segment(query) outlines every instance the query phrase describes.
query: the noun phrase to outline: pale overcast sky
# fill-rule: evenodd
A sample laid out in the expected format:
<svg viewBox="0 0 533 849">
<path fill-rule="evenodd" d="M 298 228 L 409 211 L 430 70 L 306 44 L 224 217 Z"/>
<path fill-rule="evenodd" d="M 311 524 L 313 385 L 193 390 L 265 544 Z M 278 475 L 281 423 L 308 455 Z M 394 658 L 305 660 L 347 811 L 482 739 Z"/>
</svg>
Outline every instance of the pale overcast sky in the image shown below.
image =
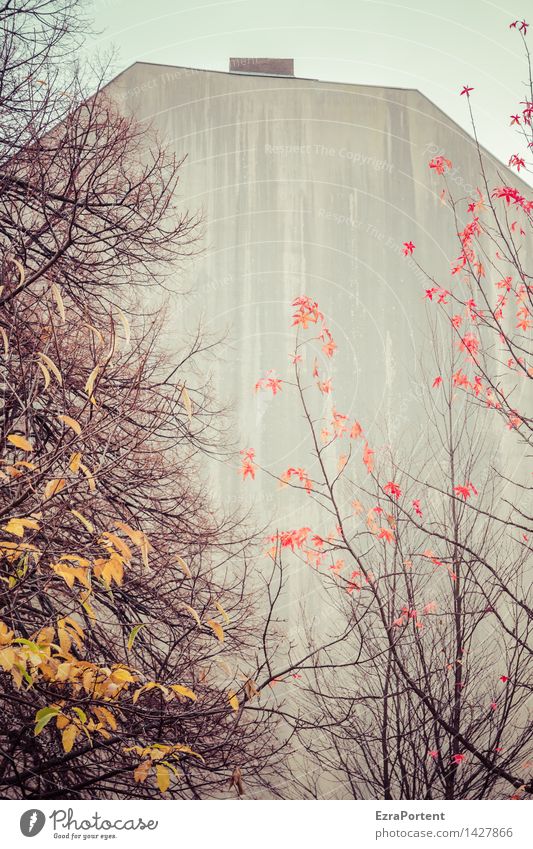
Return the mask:
<svg viewBox="0 0 533 849">
<path fill-rule="evenodd" d="M 508 26 L 513 19 L 527 17 L 532 5 L 524 0 L 442 0 L 391 0 L 217 0 L 207 0 L 93 0 L 95 24 L 102 34 L 87 44 L 89 51 L 117 49 L 114 67 L 117 72 L 137 60 L 227 71 L 229 56 L 294 57 L 296 75 L 334 81 L 418 88 L 462 125 L 468 128 L 467 103 L 458 93 L 465 82 L 475 87 L 472 97 L 481 142 L 505 162 L 520 146 L 509 126 L 509 118 L 522 98 L 526 67 L 520 36 Z"/>
</svg>

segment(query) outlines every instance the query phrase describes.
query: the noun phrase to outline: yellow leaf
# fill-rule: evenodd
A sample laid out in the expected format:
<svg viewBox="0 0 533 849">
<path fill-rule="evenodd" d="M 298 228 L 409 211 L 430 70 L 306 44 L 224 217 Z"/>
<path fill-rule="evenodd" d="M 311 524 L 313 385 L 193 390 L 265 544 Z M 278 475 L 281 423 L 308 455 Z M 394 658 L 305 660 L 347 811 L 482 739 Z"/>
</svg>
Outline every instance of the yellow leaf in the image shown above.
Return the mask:
<svg viewBox="0 0 533 849">
<path fill-rule="evenodd" d="M 65 479 L 61 478 L 62 479 L 53 479 L 48 482 L 45 488 L 44 493 L 44 500 L 48 500 L 53 496 L 58 493 L 64 488 L 66 483 Z"/>
<path fill-rule="evenodd" d="M 227 613 L 221 604 L 217 601 L 216 600 L 215 605 L 215 606 L 220 613 L 221 613 L 225 620 L 226 624 L 229 624 L 230 620 L 229 614 Z"/>
<path fill-rule="evenodd" d="M 8 356 L 7 355 L 9 351 L 9 347 L 8 338 L 6 333 L 3 327 L 0 327 L 0 336 L 2 337 L 4 348 L 4 355 Z"/>
<path fill-rule="evenodd" d="M 183 606 L 190 614 L 195 620 L 200 627 L 201 623 L 200 618 L 198 614 L 194 608 L 186 604 L 183 604 Z"/>
<path fill-rule="evenodd" d="M 83 687 L 87 693 L 92 693 L 95 687 L 96 679 L 96 670 L 91 668 L 86 670 L 83 674 L 82 679 Z"/>
<path fill-rule="evenodd" d="M 189 754 L 199 759 L 205 764 L 205 759 L 198 753 L 194 751 L 188 746 L 181 744 L 176 745 L 172 746 L 173 751 L 182 752 L 186 754 Z"/>
<path fill-rule="evenodd" d="M 58 383 L 62 386 L 62 377 L 60 372 L 58 368 L 52 360 L 45 354 L 41 352 L 38 352 L 38 356 L 43 360 L 48 370 L 53 373 Z"/>
<path fill-rule="evenodd" d="M 210 619 L 206 623 L 213 631 L 215 635 L 220 642 L 224 642 L 224 633 L 223 629 L 221 625 L 215 621 Z"/>
<path fill-rule="evenodd" d="M 69 753 L 72 749 L 78 733 L 76 726 L 70 723 L 64 730 L 62 734 L 62 743 L 65 753 Z"/>
<path fill-rule="evenodd" d="M 176 555 L 176 559 L 182 571 L 185 575 L 187 578 L 191 578 L 192 576 L 189 568 L 183 559 L 178 555 Z"/>
<path fill-rule="evenodd" d="M 74 452 L 70 458 L 69 467 L 72 472 L 76 473 L 79 469 L 81 464 L 81 460 L 82 454 L 79 452 Z"/>
<path fill-rule="evenodd" d="M 86 612 L 90 619 L 96 620 L 96 614 L 94 610 L 90 604 L 88 600 L 91 594 L 90 588 L 86 593 L 81 593 L 79 599 L 80 603 Z"/>
<path fill-rule="evenodd" d="M 196 695 L 188 686 L 173 684 L 175 685 L 170 685 L 170 689 L 174 691 L 178 695 L 188 698 L 193 701 L 198 700 Z"/>
<path fill-rule="evenodd" d="M 76 554 L 62 554 L 59 559 L 61 561 L 65 561 L 70 562 L 77 563 L 81 566 L 87 567 L 90 565 L 90 561 L 88 559 Z"/>
<path fill-rule="evenodd" d="M 157 785 L 159 789 L 162 793 L 166 792 L 170 785 L 170 772 L 167 767 L 161 764 L 156 764 L 156 771 Z"/>
<path fill-rule="evenodd" d="M 58 636 L 60 648 L 63 655 L 68 655 L 72 646 L 72 642 L 70 636 L 68 632 L 64 626 L 63 619 L 58 624 Z M 67 670 L 67 679 L 68 677 L 71 670 Z"/>
<path fill-rule="evenodd" d="M 113 671 L 112 676 L 111 676 L 115 682 L 122 683 L 134 682 L 135 678 L 127 668 L 119 667 Z"/>
<path fill-rule="evenodd" d="M 46 390 L 50 384 L 51 380 L 50 374 L 48 370 L 44 364 L 40 362 L 37 362 L 37 364 L 42 373 L 44 377 L 45 389 Z"/>
<path fill-rule="evenodd" d="M 2 529 L 8 533 L 15 535 L 22 538 L 26 529 L 39 530 L 39 525 L 36 520 L 28 518 L 12 518 Z"/>
<path fill-rule="evenodd" d="M 34 450 L 32 445 L 24 436 L 17 434 L 9 434 L 6 440 L 16 447 L 20 449 L 28 452 L 32 452 Z"/>
<path fill-rule="evenodd" d="M 190 422 L 192 422 L 192 403 L 189 395 L 185 385 L 181 388 L 180 399 L 187 412 L 188 417 Z"/>
<path fill-rule="evenodd" d="M 71 589 L 73 588 L 77 570 L 70 567 L 59 564 L 51 564 L 51 567 L 55 574 L 64 579 L 67 584 Z"/>
<path fill-rule="evenodd" d="M 84 326 L 88 327 L 92 334 L 94 334 L 98 339 L 101 344 L 103 344 L 104 340 L 104 338 L 102 334 L 97 328 L 90 324 L 86 323 L 85 322 Z"/>
<path fill-rule="evenodd" d="M 86 477 L 88 482 L 90 492 L 96 492 L 96 483 L 93 474 L 88 467 L 84 464 L 80 462 L 78 466 L 79 470 L 81 470 Z"/>
<path fill-rule="evenodd" d="M 134 544 L 140 548 L 144 564 L 148 567 L 148 553 L 152 548 L 147 536 L 142 531 L 131 528 L 129 525 L 121 521 L 115 521 L 115 527 L 116 527 L 126 533 Z"/>
<path fill-rule="evenodd" d="M 19 273 L 19 285 L 23 285 L 25 281 L 25 272 L 24 268 L 21 263 L 17 260 L 15 259 L 11 259 L 11 260 L 16 267 Z"/>
<path fill-rule="evenodd" d="M 74 515 L 84 526 L 90 533 L 94 533 L 94 526 L 89 520 L 76 510 L 71 510 L 72 515 Z"/>
<path fill-rule="evenodd" d="M 92 395 L 93 391 L 96 381 L 101 369 L 99 365 L 98 365 L 93 368 L 90 374 L 85 385 L 85 391 L 90 398 Z"/>
<path fill-rule="evenodd" d="M 234 711 L 238 711 L 239 707 L 239 702 L 237 697 L 234 692 L 230 690 L 229 692 L 228 690 L 228 700 L 230 705 Z"/>
<path fill-rule="evenodd" d="M 115 534 L 111 532 L 104 532 L 97 542 L 101 543 L 109 552 L 110 548 L 109 544 L 110 542 L 126 561 L 130 561 L 132 557 L 132 553 L 128 545 Z"/>
<path fill-rule="evenodd" d="M 125 336 L 125 347 L 129 346 L 130 338 L 130 329 L 129 322 L 127 318 L 121 309 L 117 307 L 117 310 L 119 314 L 122 324 L 124 328 Z"/>
<path fill-rule="evenodd" d="M 65 309 L 64 304 L 61 293 L 60 287 L 56 283 L 52 283 L 51 288 L 52 294 L 56 303 L 61 317 L 63 322 L 65 321 Z"/>
<path fill-rule="evenodd" d="M 84 633 L 82 626 L 71 616 L 68 616 L 64 618 L 63 622 L 68 625 L 76 632 L 80 639 L 83 639 Z"/>
<path fill-rule="evenodd" d="M 117 726 L 117 722 L 115 717 L 113 713 L 108 709 L 102 706 L 98 706 L 93 708 L 92 709 L 98 718 L 103 724 L 107 724 L 112 730 L 116 730 Z"/>
<path fill-rule="evenodd" d="M 55 681 L 60 682 L 65 682 L 69 680 L 70 675 L 72 668 L 72 664 L 69 662 L 62 662 L 57 668 L 55 677 Z M 60 644 L 62 651 L 65 651 L 65 646 Z M 70 641 L 66 650 L 67 651 L 70 647 Z M 64 636 L 63 634 L 63 639 L 65 639 Z"/>
<path fill-rule="evenodd" d="M 14 649 L 9 647 L 4 647 L 6 648 L 0 649 L 0 666 L 6 671 L 10 671 L 14 665 L 16 661 L 16 653 Z"/>
<path fill-rule="evenodd" d="M 72 429 L 77 435 L 81 435 L 81 426 L 79 422 L 75 419 L 67 415 L 59 415 L 58 418 L 60 421 Z"/>
</svg>

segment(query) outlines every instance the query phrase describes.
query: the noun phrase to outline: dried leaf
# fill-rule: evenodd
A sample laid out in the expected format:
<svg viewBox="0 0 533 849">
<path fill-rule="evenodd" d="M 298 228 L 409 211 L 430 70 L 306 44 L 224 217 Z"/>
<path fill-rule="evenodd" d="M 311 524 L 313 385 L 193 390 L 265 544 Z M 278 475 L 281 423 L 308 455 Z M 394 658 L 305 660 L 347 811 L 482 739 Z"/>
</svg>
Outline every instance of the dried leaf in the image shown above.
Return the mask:
<svg viewBox="0 0 533 849">
<path fill-rule="evenodd" d="M 85 391 L 89 397 L 92 397 L 93 391 L 96 381 L 101 369 L 99 365 L 98 365 L 93 368 L 90 374 L 85 385 Z"/>
<path fill-rule="evenodd" d="M 229 624 L 230 620 L 230 616 L 229 615 L 223 607 L 218 601 L 215 601 L 215 606 L 217 609 L 222 615 L 224 619 L 226 624 Z"/>
<path fill-rule="evenodd" d="M 72 472 L 76 473 L 80 469 L 82 453 L 78 452 L 74 452 L 71 457 L 69 463 L 69 467 Z"/>
<path fill-rule="evenodd" d="M 192 403 L 189 394 L 184 384 L 181 389 L 180 398 L 181 401 L 186 410 L 190 424 L 192 421 Z"/>
<path fill-rule="evenodd" d="M 170 784 L 170 773 L 169 769 L 165 766 L 161 764 L 156 764 L 156 777 L 158 789 L 163 793 L 169 788 Z"/>
<path fill-rule="evenodd" d="M 40 362 L 37 362 L 37 365 L 43 374 L 45 386 L 44 385 L 45 390 L 50 386 L 51 380 L 50 374 L 48 370 L 44 364 Z"/>
<path fill-rule="evenodd" d="M 187 565 L 183 559 L 178 555 L 176 555 L 176 559 L 182 571 L 185 575 L 187 578 L 191 578 L 192 576 L 188 566 Z"/>
<path fill-rule="evenodd" d="M 186 604 L 183 604 L 183 606 L 190 614 L 195 620 L 200 627 L 201 623 L 200 618 L 198 614 L 194 608 Z"/>
<path fill-rule="evenodd" d="M 60 372 L 58 368 L 49 356 L 41 352 L 36 353 L 44 362 L 47 368 L 55 377 L 58 383 L 62 386 L 62 377 Z"/>
<path fill-rule="evenodd" d="M 17 285 L 23 285 L 25 281 L 25 272 L 24 268 L 21 263 L 17 260 L 13 258 L 11 260 L 17 269 L 19 273 L 19 284 Z"/>
<path fill-rule="evenodd" d="M 143 783 L 147 777 L 151 768 L 152 763 L 150 759 L 140 762 L 134 771 L 134 779 L 136 783 Z"/>
<path fill-rule="evenodd" d="M 178 695 L 185 697 L 193 701 L 198 700 L 196 695 L 188 686 L 173 684 L 175 685 L 170 685 L 170 689 L 174 691 Z"/>
<path fill-rule="evenodd" d="M 31 452 L 34 450 L 31 444 L 24 436 L 17 434 L 9 434 L 6 440 L 16 447 L 27 452 Z"/>
<path fill-rule="evenodd" d="M 94 528 L 93 524 L 89 520 L 76 510 L 71 510 L 72 515 L 74 515 L 84 526 L 90 533 L 94 533 Z"/>
<path fill-rule="evenodd" d="M 238 711 L 239 707 L 239 703 L 238 699 L 236 695 L 232 690 L 228 691 L 228 701 L 230 705 L 234 711 Z"/>
<path fill-rule="evenodd" d="M 125 347 L 129 346 L 130 340 L 130 327 L 129 322 L 126 316 L 118 306 L 117 309 L 124 329 L 125 335 Z"/>
<path fill-rule="evenodd" d="M 61 293 L 60 287 L 54 282 L 51 286 L 51 291 L 59 311 L 61 318 L 64 323 L 65 320 L 65 309 L 64 304 Z"/>
<path fill-rule="evenodd" d="M 233 770 L 230 780 L 229 788 L 235 787 L 239 796 L 244 795 L 244 789 L 242 781 L 242 774 L 240 769 L 237 765 Z"/>
<path fill-rule="evenodd" d="M 81 435 L 81 426 L 77 420 L 67 415 L 59 415 L 58 419 L 73 430 L 77 435 Z"/>
<path fill-rule="evenodd" d="M 45 488 L 44 493 L 44 500 L 48 500 L 53 496 L 58 493 L 65 487 L 66 483 L 65 479 L 61 478 L 62 479 L 53 479 L 48 482 Z"/>
<path fill-rule="evenodd" d="M 224 633 L 223 629 L 221 625 L 215 621 L 210 619 L 206 623 L 212 630 L 218 640 L 222 643 L 224 642 Z"/>
<path fill-rule="evenodd" d="M 6 357 L 9 351 L 9 347 L 8 338 L 6 332 L 3 327 L 0 327 L 0 335 L 3 341 L 4 350 L 4 354 Z"/>
<path fill-rule="evenodd" d="M 75 725 L 71 724 L 66 727 L 62 733 L 62 743 L 65 753 L 69 753 L 72 749 L 75 741 L 78 734 L 78 730 Z"/>
</svg>

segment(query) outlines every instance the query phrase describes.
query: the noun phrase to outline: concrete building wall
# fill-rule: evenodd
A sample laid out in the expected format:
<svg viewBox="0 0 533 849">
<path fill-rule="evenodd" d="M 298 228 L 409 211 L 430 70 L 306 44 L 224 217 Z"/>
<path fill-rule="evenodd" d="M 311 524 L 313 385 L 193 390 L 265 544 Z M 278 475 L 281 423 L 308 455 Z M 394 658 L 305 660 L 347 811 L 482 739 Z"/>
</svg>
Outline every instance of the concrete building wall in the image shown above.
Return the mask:
<svg viewBox="0 0 533 849">
<path fill-rule="evenodd" d="M 455 164 L 448 181 L 456 197 L 473 195 L 477 184 L 469 182 L 480 170 L 473 141 L 418 91 L 349 85 L 297 78 L 215 72 L 137 63 L 119 76 L 109 88 L 124 110 L 156 126 L 164 142 L 187 159 L 183 167 L 178 205 L 202 209 L 205 222 L 204 253 L 176 274 L 173 286 L 190 294 L 173 304 L 168 341 L 176 345 L 200 317 L 206 333 L 227 333 L 227 348 L 211 365 L 218 394 L 235 408 L 235 440 L 240 447 L 255 447 L 259 462 L 276 473 L 308 462 L 309 443 L 290 392 L 254 394 L 253 385 L 268 368 L 285 378 L 293 343 L 290 303 L 300 292 L 313 296 L 326 314 L 340 351 L 328 368 L 336 389 L 336 407 L 361 422 L 373 447 L 392 441 L 406 457 L 423 434 L 424 418 L 419 400 L 434 366 L 428 357 L 427 314 L 435 308 L 422 298 L 427 283 L 412 259 L 403 257 L 402 242 L 412 240 L 416 246 L 414 258 L 447 288 L 451 262 L 459 253 L 451 213 L 439 200 L 443 182 L 427 168 L 431 157 L 440 152 Z M 217 463 L 211 473 L 214 491 L 230 506 L 249 498 L 261 519 L 297 528 L 301 523 L 301 498 L 278 492 L 268 477 L 244 486 L 233 471 Z M 324 395 L 324 412 L 331 410 L 331 399 Z M 489 179 L 501 165 L 491 161 Z M 496 448 L 501 443 L 501 427 L 494 436 Z"/>
</svg>

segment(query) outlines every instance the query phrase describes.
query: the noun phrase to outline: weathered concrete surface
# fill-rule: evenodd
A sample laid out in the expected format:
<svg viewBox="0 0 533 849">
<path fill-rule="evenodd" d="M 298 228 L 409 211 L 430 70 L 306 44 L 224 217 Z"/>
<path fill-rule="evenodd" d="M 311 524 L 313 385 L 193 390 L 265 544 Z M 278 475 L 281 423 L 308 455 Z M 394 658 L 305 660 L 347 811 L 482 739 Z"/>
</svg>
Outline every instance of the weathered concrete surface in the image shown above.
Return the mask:
<svg viewBox="0 0 533 849">
<path fill-rule="evenodd" d="M 126 110 L 157 127 L 164 141 L 186 158 L 178 203 L 203 210 L 206 224 L 205 253 L 181 273 L 175 287 L 190 290 L 189 299 L 177 303 L 171 325 L 177 338 L 202 315 L 207 332 L 227 329 L 230 348 L 213 369 L 219 393 L 235 404 L 239 444 L 256 448 L 259 460 L 276 472 L 304 461 L 306 450 L 294 431 L 303 432 L 288 398 L 254 395 L 251 387 L 269 367 L 284 378 L 292 345 L 289 303 L 302 291 L 317 299 L 327 316 L 340 351 L 331 368 L 339 409 L 360 419 L 367 433 L 378 443 L 387 429 L 392 439 L 420 424 L 415 383 L 428 381 L 420 370 L 420 357 L 431 371 L 427 355 L 427 303 L 423 299 L 424 279 L 413 263 L 402 256 L 402 242 L 412 240 L 416 245 L 415 259 L 448 287 L 450 261 L 458 254 L 451 214 L 438 200 L 443 181 L 428 170 L 428 161 L 438 150 L 455 164 L 448 181 L 456 196 L 472 195 L 479 170 L 476 149 L 468 136 L 418 91 L 339 84 L 304 79 L 223 73 L 137 63 L 119 76 L 109 88 Z M 225 469 L 219 469 L 219 490 L 227 496 L 244 494 Z M 261 482 L 254 487 L 254 499 L 265 489 Z"/>
<path fill-rule="evenodd" d="M 206 332 L 228 332 L 228 348 L 212 365 L 218 395 L 235 406 L 235 438 L 240 447 L 254 446 L 260 463 L 278 474 L 289 466 L 307 465 L 310 443 L 288 388 L 276 396 L 252 392 L 255 382 L 268 368 L 285 378 L 293 345 L 289 302 L 301 292 L 319 300 L 340 350 L 332 363 L 320 362 L 333 379 L 337 409 L 360 420 L 373 446 L 393 441 L 406 457 L 423 434 L 424 420 L 419 401 L 435 367 L 429 355 L 427 314 L 436 308 L 422 298 L 427 282 L 412 260 L 403 257 L 402 242 L 412 240 L 416 246 L 415 259 L 445 287 L 450 285 L 450 262 L 459 252 L 451 213 L 438 199 L 444 183 L 427 166 L 438 151 L 455 164 L 447 179 L 456 197 L 473 195 L 479 168 L 476 147 L 465 133 L 417 90 L 357 86 L 294 78 L 224 73 L 137 63 L 119 76 L 109 88 L 124 110 L 157 127 L 163 139 L 180 157 L 186 153 L 177 205 L 203 209 L 205 224 L 205 253 L 176 275 L 176 289 L 189 290 L 188 298 L 176 300 L 170 320 L 170 344 L 201 317 Z M 242 485 L 235 471 L 218 463 L 211 472 L 214 490 L 230 506 L 249 496 L 263 521 L 275 514 L 286 528 L 302 524 L 301 497 L 278 492 L 268 477 Z M 331 398 L 323 396 L 324 413 L 331 411 Z"/>
<path fill-rule="evenodd" d="M 304 292 L 319 301 L 340 350 L 331 363 L 320 356 L 320 369 L 333 379 L 336 408 L 361 422 L 374 449 L 392 442 L 405 463 L 425 436 L 422 398 L 436 371 L 428 338 L 428 318 L 436 308 L 422 298 L 427 282 L 413 261 L 403 257 L 402 243 L 411 240 L 416 244 L 415 258 L 445 289 L 450 287 L 450 262 L 459 254 L 451 213 L 438 199 L 444 183 L 427 168 L 430 158 L 439 152 L 455 164 L 447 179 L 456 198 L 475 194 L 478 156 L 471 139 L 418 91 L 348 85 L 300 79 L 211 72 L 138 63 L 119 76 L 109 88 L 125 110 L 157 127 L 165 143 L 187 159 L 183 169 L 177 206 L 203 209 L 205 224 L 204 253 L 176 274 L 172 285 L 190 293 L 172 304 L 167 342 L 179 348 L 184 332 L 202 318 L 204 331 L 217 335 L 227 330 L 227 345 L 210 365 L 219 397 L 234 406 L 234 435 L 238 446 L 255 448 L 259 462 L 277 475 L 290 466 L 305 466 L 313 473 L 309 458 L 311 443 L 296 402 L 287 386 L 277 396 L 253 392 L 254 384 L 268 368 L 290 378 L 289 355 L 294 346 L 290 302 Z M 285 528 L 310 524 L 320 532 L 329 530 L 304 494 L 279 490 L 268 476 L 242 484 L 235 469 L 216 462 L 209 472 L 214 494 L 229 508 L 252 504 L 258 521 Z M 292 583 L 285 603 L 292 637 L 312 615 L 327 629 L 331 610 L 323 602 L 320 579 L 306 566 Z M 500 422 L 492 433 L 480 433 L 492 451 L 508 452 Z M 359 457 L 352 477 L 364 484 L 366 474 Z M 331 396 L 317 397 L 325 416 L 331 413 Z M 296 602 L 306 599 L 304 620 Z"/>
</svg>

